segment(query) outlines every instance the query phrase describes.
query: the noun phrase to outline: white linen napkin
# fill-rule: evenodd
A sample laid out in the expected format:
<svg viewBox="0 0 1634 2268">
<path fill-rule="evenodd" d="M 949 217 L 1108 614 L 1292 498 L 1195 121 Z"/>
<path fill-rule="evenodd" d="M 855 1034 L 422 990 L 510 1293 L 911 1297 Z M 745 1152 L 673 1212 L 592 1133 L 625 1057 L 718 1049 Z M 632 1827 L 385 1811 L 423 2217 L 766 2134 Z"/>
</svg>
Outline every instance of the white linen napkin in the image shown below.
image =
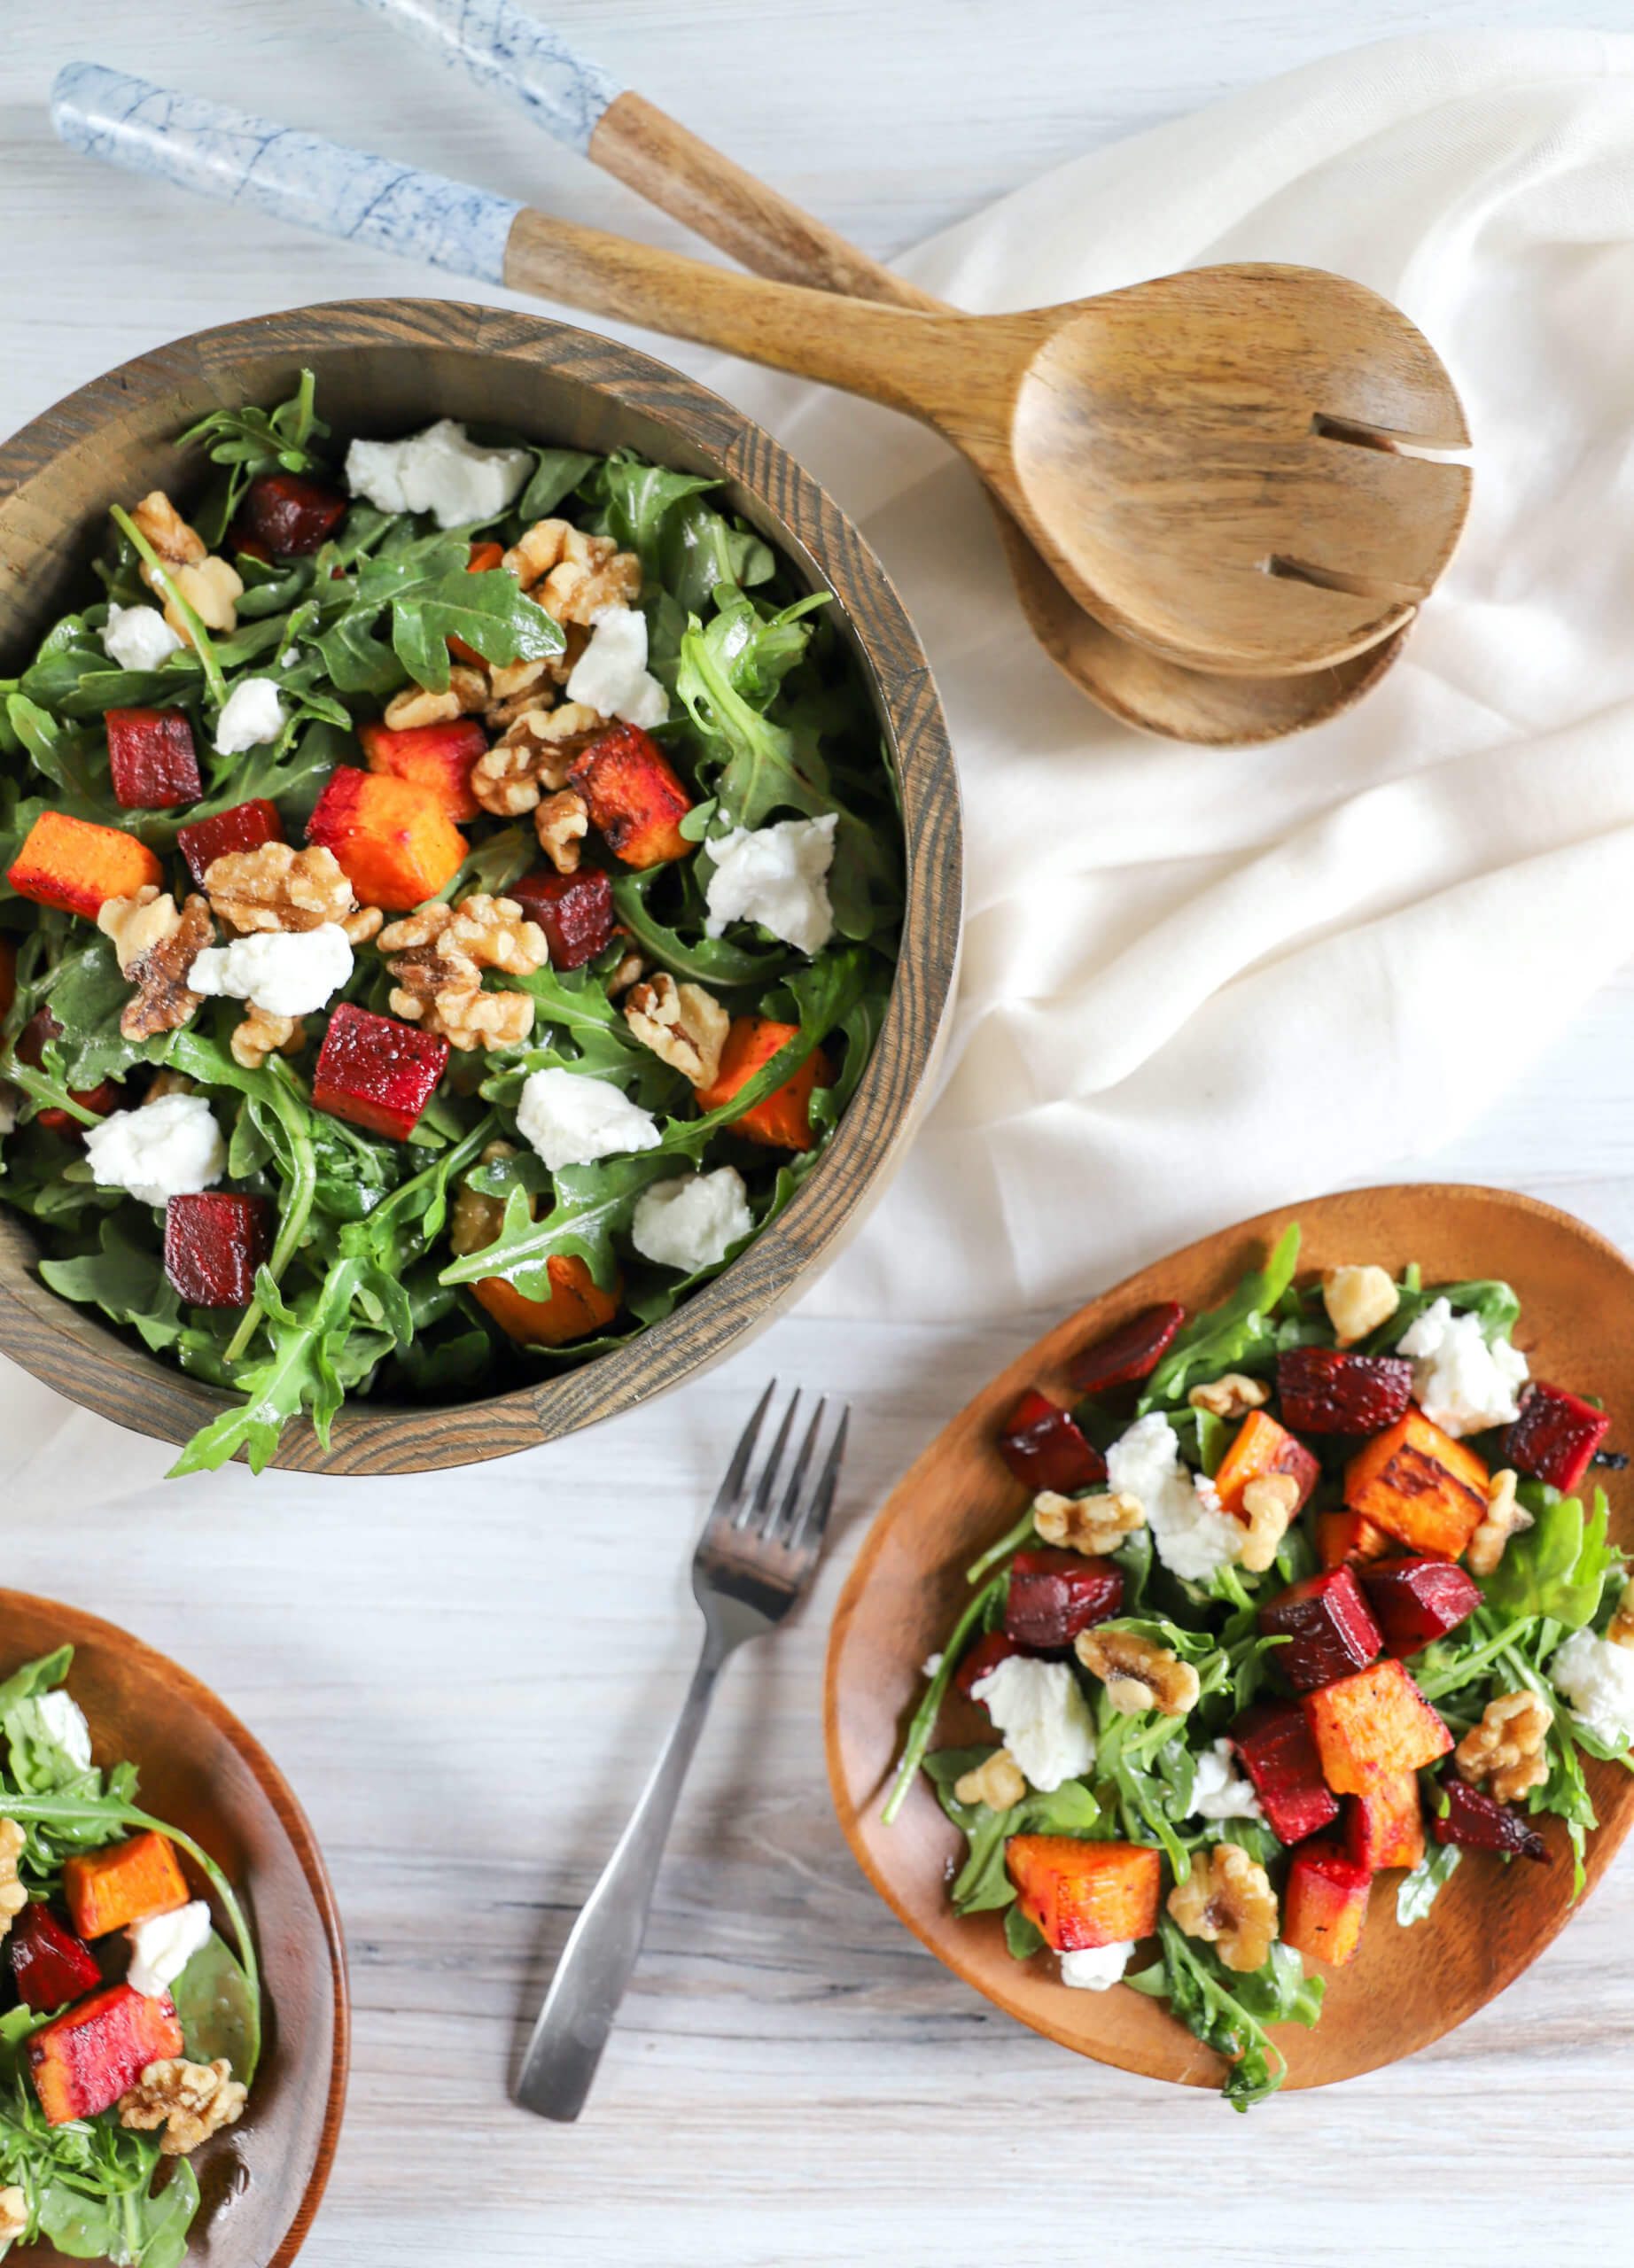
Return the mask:
<svg viewBox="0 0 1634 2268">
<path fill-rule="evenodd" d="M 1458 557 L 1393 672 L 1350 716 L 1269 748 L 1220 752 L 1143 738 L 1102 716 L 1058 676 L 1027 632 L 976 482 L 938 439 L 899 417 L 732 361 L 714 381 L 782 438 L 862 524 L 919 625 L 945 703 L 966 795 L 969 932 L 945 1090 L 900 1176 L 861 1237 L 806 1298 L 805 1313 L 961 1318 L 1067 1305 L 1195 1234 L 1442 1144 L 1533 1059 L 1634 946 L 1634 38 L 1554 33 L 1412 38 L 1332 58 L 1057 170 L 902 261 L 903 270 L 960 307 L 990 311 L 1069 299 L 1185 267 L 1232 259 L 1299 261 L 1351 274 L 1399 303 L 1450 364 L 1474 434 L 1474 509 Z"/>
</svg>

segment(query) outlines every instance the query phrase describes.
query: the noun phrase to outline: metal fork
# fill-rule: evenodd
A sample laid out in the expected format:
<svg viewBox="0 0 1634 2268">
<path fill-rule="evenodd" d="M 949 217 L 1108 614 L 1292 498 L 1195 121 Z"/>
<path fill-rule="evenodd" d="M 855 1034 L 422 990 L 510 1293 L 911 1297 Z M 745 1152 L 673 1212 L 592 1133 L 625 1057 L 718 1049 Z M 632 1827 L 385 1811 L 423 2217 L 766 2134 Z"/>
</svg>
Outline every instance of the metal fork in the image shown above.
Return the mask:
<svg viewBox="0 0 1634 2268">
<path fill-rule="evenodd" d="M 635 1806 L 628 1824 L 566 1941 L 532 2035 L 515 2091 L 517 2103 L 541 2117 L 564 2123 L 576 2120 L 586 2101 L 616 2014 L 640 1953 L 665 1842 L 719 1674 L 738 1645 L 778 1626 L 806 1590 L 818 1562 L 836 1487 L 848 1429 L 849 1408 L 842 1409 L 831 1444 L 811 1480 L 827 1406 L 821 1399 L 780 1494 L 778 1482 L 801 1395 L 794 1393 L 758 1479 L 751 1480 L 755 1449 L 775 1391 L 775 1379 L 766 1387 L 735 1449 L 694 1554 L 691 1583 L 705 1624 L 702 1652 L 677 1723 Z"/>
</svg>

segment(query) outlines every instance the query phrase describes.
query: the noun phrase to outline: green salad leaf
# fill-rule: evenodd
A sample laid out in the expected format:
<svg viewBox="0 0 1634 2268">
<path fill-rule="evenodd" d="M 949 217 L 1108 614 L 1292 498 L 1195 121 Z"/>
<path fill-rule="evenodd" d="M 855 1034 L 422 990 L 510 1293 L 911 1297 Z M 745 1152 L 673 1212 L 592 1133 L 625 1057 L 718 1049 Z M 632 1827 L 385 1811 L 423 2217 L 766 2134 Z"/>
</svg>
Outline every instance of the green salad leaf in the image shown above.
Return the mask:
<svg viewBox="0 0 1634 2268">
<path fill-rule="evenodd" d="M 1622 1565 L 1622 1556 L 1607 1540 L 1609 1506 L 1604 1489 L 1595 1489 L 1592 1513 L 1586 1519 L 1582 1502 L 1537 1484 L 1528 1484 L 1521 1499 L 1534 1514 L 1534 1526 L 1510 1541 L 1496 1571 L 1482 1583 L 1487 1604 L 1512 1618 L 1546 1617 L 1568 1631 L 1583 1627 L 1595 1618 L 1607 1578 Z"/>
</svg>

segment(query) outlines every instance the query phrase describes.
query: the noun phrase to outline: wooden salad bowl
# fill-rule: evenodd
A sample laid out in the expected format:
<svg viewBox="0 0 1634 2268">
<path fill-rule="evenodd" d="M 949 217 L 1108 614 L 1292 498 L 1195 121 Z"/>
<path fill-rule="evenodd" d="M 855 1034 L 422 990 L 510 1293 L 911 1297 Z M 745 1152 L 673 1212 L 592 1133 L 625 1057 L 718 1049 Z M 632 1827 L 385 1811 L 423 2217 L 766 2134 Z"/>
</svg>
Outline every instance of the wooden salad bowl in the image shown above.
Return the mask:
<svg viewBox="0 0 1634 2268">
<path fill-rule="evenodd" d="M 220 1864 L 242 1900 L 255 1937 L 264 1989 L 262 2059 L 241 2123 L 205 2146 L 194 2161 L 204 2198 L 187 2251 L 188 2268 L 285 2268 L 301 2249 L 323 2194 L 341 2124 L 349 2061 L 349 2000 L 341 1927 L 322 1855 L 299 1802 L 268 1753 L 208 1689 L 175 1664 L 117 1627 L 73 1607 L 15 1591 L 0 1590 L 0 1677 L 67 1641 L 76 1650 L 67 1688 L 87 1715 L 98 1762 L 128 1759 L 139 1767 L 138 1802 L 190 1835 Z M 65 2256 L 44 2241 L 15 2252 L 18 2262 L 55 2263 Z"/>
<path fill-rule="evenodd" d="M 879 1513 L 838 1601 L 827 1660 L 825 1730 L 831 1787 L 842 1827 L 864 1872 L 899 1918 L 953 1972 L 1008 2013 L 1076 2053 L 1155 2078 L 1217 2088 L 1227 2067 L 1154 2000 L 1129 1991 L 1074 1991 L 1059 1983 L 1053 1961 L 1014 1961 L 1005 1950 L 1000 1914 L 957 1918 L 946 1891 L 963 1841 L 922 1778 L 891 1828 L 879 1818 L 906 1722 L 924 1689 L 920 1665 L 941 1644 L 968 1593 L 962 1569 L 1018 1518 L 1027 1498 L 994 1449 L 1002 1418 L 1029 1384 L 1063 1388 L 1069 1360 L 1146 1304 L 1177 1300 L 1194 1311 L 1218 1301 L 1294 1219 L 1302 1223 L 1301 1280 L 1338 1263 L 1377 1262 L 1395 1273 L 1416 1260 L 1428 1282 L 1491 1277 L 1510 1280 L 1522 1301 L 1516 1339 L 1542 1375 L 1573 1381 L 1606 1402 L 1625 1433 L 1634 1410 L 1634 1270 L 1609 1243 L 1573 1217 L 1526 1196 L 1477 1187 L 1417 1184 L 1349 1192 L 1285 1208 L 1217 1233 L 1144 1270 L 1065 1319 L 983 1390 L 922 1453 Z M 1450 1878 L 1427 1919 L 1405 1930 L 1395 1919 L 1395 1874 L 1375 1889 L 1358 1955 L 1340 1970 L 1315 1963 L 1327 1988 L 1319 2026 L 1273 2028 L 1294 2088 L 1327 2085 L 1389 2063 L 1435 2041 L 1501 1992 L 1546 1947 L 1574 1912 L 1570 1848 L 1560 1820 L 1538 1817 L 1552 1863 L 1501 1865 L 1474 1856 Z M 1588 1888 L 1599 1882 L 1634 1821 L 1634 1774 L 1584 1757 L 1584 1771 L 1601 1824 L 1588 1840 Z M 954 1697 L 935 1746 L 992 1739 L 983 1713 Z M 1607 1472 L 1614 1542 L 1634 1546 L 1634 1487 Z"/>
<path fill-rule="evenodd" d="M 175 435 L 214 408 L 287 398 L 302 367 L 315 371 L 321 411 L 337 431 L 393 434 L 447 416 L 597 453 L 627 446 L 677 469 L 719 476 L 726 501 L 836 602 L 830 612 L 863 669 L 900 787 L 908 874 L 898 975 L 875 1051 L 827 1152 L 785 1211 L 728 1269 L 627 1346 L 489 1398 L 447 1405 L 347 1402 L 324 1449 L 305 1419 L 285 1427 L 275 1464 L 329 1473 L 388 1473 L 455 1466 L 527 1449 L 635 1405 L 715 1361 L 794 1297 L 856 1227 L 902 1160 L 930 1090 L 954 983 L 961 924 L 961 828 L 957 781 L 940 706 L 921 644 L 882 568 L 856 529 L 811 477 L 766 433 L 708 390 L 632 347 L 535 316 L 452 302 L 393 299 L 331 303 L 228 325 L 170 344 L 93 382 L 43 414 L 0 450 L 0 657 L 19 655 L 83 592 L 112 501 L 180 486 Z M 181 1444 L 225 1407 L 225 1398 L 46 1289 L 35 1276 L 35 1244 L 25 1221 L 0 1208 L 0 1351 L 79 1404 L 147 1434 Z"/>
</svg>

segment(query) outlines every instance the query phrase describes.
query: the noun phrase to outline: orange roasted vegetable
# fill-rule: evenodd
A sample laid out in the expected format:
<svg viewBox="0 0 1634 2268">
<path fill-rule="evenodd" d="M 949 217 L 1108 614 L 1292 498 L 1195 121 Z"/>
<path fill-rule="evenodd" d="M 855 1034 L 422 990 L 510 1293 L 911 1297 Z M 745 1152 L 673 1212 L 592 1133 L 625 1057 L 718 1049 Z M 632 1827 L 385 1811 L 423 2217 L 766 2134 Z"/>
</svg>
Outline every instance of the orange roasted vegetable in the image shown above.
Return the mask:
<svg viewBox="0 0 1634 2268">
<path fill-rule="evenodd" d="M 349 880 L 361 904 L 406 913 L 437 895 L 456 873 L 470 846 L 447 814 L 438 793 L 420 783 L 342 765 L 332 773 L 307 826 L 307 842 L 330 849 Z"/>
<path fill-rule="evenodd" d="M 592 823 L 624 864 L 642 870 L 692 855 L 697 846 L 679 833 L 679 821 L 691 808 L 691 798 L 658 744 L 641 727 L 620 723 L 600 734 L 583 749 L 570 770 L 568 785 L 584 798 Z"/>
<path fill-rule="evenodd" d="M 576 1255 L 551 1255 L 546 1267 L 553 1289 L 548 1301 L 529 1300 L 502 1277 L 479 1279 L 470 1287 L 478 1301 L 510 1337 L 522 1344 L 557 1346 L 592 1335 L 606 1327 L 617 1314 L 622 1297 L 622 1280 L 618 1278 L 609 1292 L 597 1286 L 587 1264 Z"/>
<path fill-rule="evenodd" d="M 378 721 L 358 726 L 358 735 L 371 773 L 406 781 L 431 789 L 449 819 L 456 824 L 479 819 L 482 809 L 471 787 L 472 765 L 487 751 L 488 739 L 481 723 L 472 718 L 463 718 L 451 721 L 393 731 Z"/>
<path fill-rule="evenodd" d="M 6 875 L 11 886 L 23 897 L 94 920 L 105 901 L 133 895 L 145 885 L 160 886 L 164 875 L 157 856 L 132 835 L 48 809 L 35 819 Z"/>
<path fill-rule="evenodd" d="M 1336 1845 L 1321 1841 L 1306 1843 L 1294 1856 L 1284 1895 L 1281 1932 L 1283 1939 L 1303 1955 L 1314 1956 L 1334 1967 L 1347 1964 L 1358 1949 L 1367 1911 L 1372 1878 L 1367 1869 L 1350 1860 Z"/>
<path fill-rule="evenodd" d="M 122 1982 L 91 1995 L 32 2035 L 27 2043 L 27 2060 L 46 2123 L 54 2125 L 96 2116 L 112 2107 L 152 2062 L 183 2054 L 183 2036 L 170 1997 L 148 1997 Z"/>
<path fill-rule="evenodd" d="M 64 1891 L 76 1933 L 90 1941 L 157 1915 L 178 1909 L 189 1902 L 190 1893 L 170 1841 L 157 1831 L 146 1830 L 119 1844 L 70 1858 L 64 1865 Z"/>
<path fill-rule="evenodd" d="M 1363 1795 L 1386 1780 L 1426 1767 L 1453 1748 L 1452 1736 L 1399 1659 L 1387 1658 L 1302 1697 L 1302 1704 L 1327 1785 L 1337 1795 Z"/>
<path fill-rule="evenodd" d="M 1473 1451 L 1439 1428 L 1416 1407 L 1363 1448 L 1345 1469 L 1345 1503 L 1351 1511 L 1363 1514 L 1415 1554 L 1456 1559 L 1462 1554 L 1487 1510 L 1490 1480 L 1487 1466 Z"/>
<path fill-rule="evenodd" d="M 1006 1862 L 1018 1890 L 1020 1907 L 1057 1953 L 1091 1949 L 1141 1938 L 1156 1930 L 1162 1862 L 1158 1851 L 1143 1845 L 1039 1835 L 1017 1835 L 1006 1843 Z"/>
<path fill-rule="evenodd" d="M 1345 1833 L 1348 1856 L 1371 1871 L 1417 1866 L 1425 1855 L 1426 1839 L 1416 1772 L 1405 1772 L 1381 1778 L 1365 1792 L 1347 1798 Z"/>
<path fill-rule="evenodd" d="M 1322 1569 L 1330 1572 L 1343 1565 L 1364 1563 L 1381 1557 L 1392 1548 L 1392 1539 L 1363 1514 L 1340 1510 L 1318 1513 L 1315 1517 L 1315 1540 Z"/>
<path fill-rule="evenodd" d="M 1250 1410 L 1224 1456 L 1213 1479 L 1223 1508 L 1241 1518 L 1244 1491 L 1253 1480 L 1278 1473 L 1289 1473 L 1298 1481 L 1300 1492 L 1295 1515 L 1304 1507 L 1319 1476 L 1320 1467 L 1314 1455 L 1263 1410 Z"/>
<path fill-rule="evenodd" d="M 791 1076 L 730 1125 L 750 1139 L 765 1146 L 806 1152 L 816 1141 L 809 1111 L 815 1086 L 830 1084 L 834 1072 L 821 1048 L 815 1049 Z M 723 1051 L 716 1079 L 696 1095 L 700 1109 L 705 1113 L 722 1107 L 798 1033 L 798 1027 L 755 1016 L 734 1018 Z"/>
</svg>

